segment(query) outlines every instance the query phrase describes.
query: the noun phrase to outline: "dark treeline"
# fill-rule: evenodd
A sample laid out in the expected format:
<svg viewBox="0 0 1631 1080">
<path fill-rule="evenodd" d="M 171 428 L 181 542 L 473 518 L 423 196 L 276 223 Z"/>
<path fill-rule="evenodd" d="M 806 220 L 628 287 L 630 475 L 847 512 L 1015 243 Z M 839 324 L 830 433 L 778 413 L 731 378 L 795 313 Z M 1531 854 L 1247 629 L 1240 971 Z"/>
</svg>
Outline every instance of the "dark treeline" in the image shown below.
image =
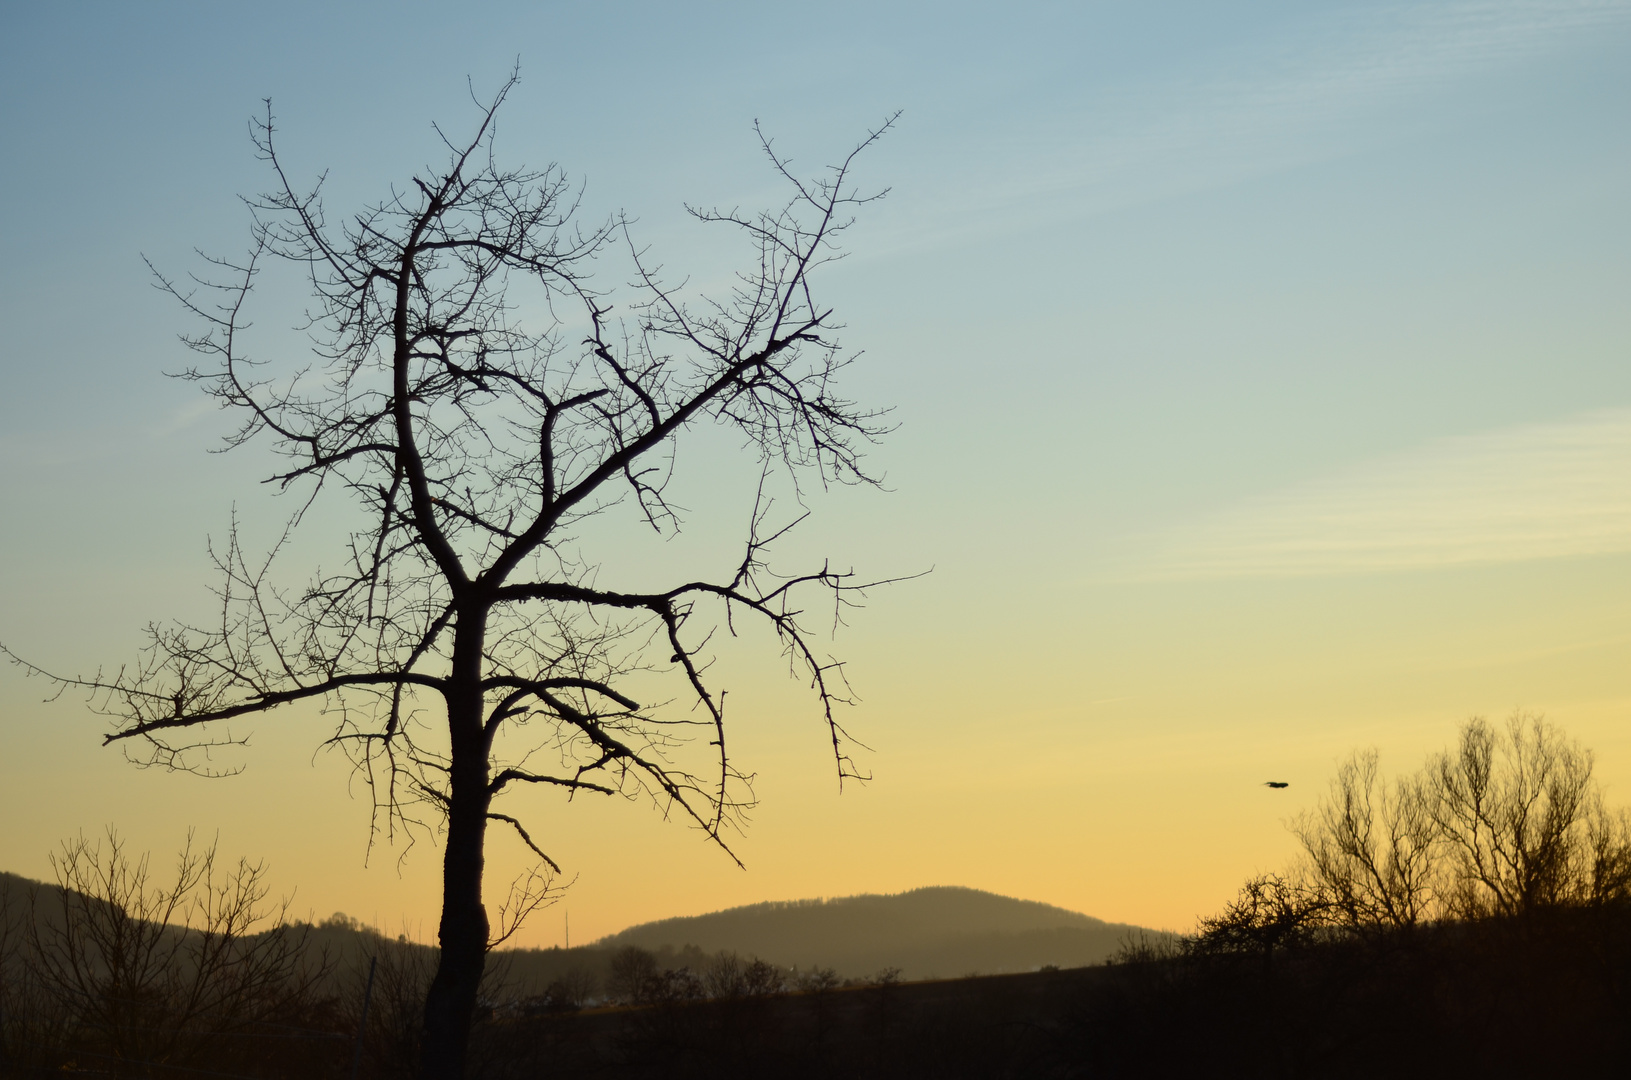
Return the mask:
<svg viewBox="0 0 1631 1080">
<path fill-rule="evenodd" d="M 830 968 L 793 972 L 729 954 L 651 953 L 630 946 L 612 953 L 605 981 L 581 970 L 541 988 L 507 985 L 501 963 L 490 972 L 467 1075 L 498 1080 L 538 1077 L 1094 1077 L 1267 1076 L 1274 1077 L 1611 1075 L 1631 1050 L 1631 906 L 1617 900 L 1355 933 L 1306 921 L 1292 933 L 1277 933 L 1260 906 L 1254 933 L 1243 933 L 1239 912 L 1178 943 L 1130 941 L 1114 964 L 1087 968 L 905 984 L 884 971 L 870 980 L 842 980 Z M 244 1077 L 329 1077 L 411 1076 L 417 1058 L 420 1004 L 435 963 L 431 950 L 378 935 L 352 934 L 356 958 L 339 961 L 320 944 L 345 930 L 332 922 L 326 927 L 288 927 L 293 941 L 265 932 L 227 952 L 260 981 L 211 967 L 202 935 L 176 935 L 159 978 L 133 934 L 121 964 L 87 972 L 94 997 L 58 982 L 24 948 L 10 948 L 3 995 L 6 1077 L 58 1075 L 187 1076 L 201 1070 Z M 367 1025 L 360 1024 L 367 953 L 377 959 Z"/>
</svg>

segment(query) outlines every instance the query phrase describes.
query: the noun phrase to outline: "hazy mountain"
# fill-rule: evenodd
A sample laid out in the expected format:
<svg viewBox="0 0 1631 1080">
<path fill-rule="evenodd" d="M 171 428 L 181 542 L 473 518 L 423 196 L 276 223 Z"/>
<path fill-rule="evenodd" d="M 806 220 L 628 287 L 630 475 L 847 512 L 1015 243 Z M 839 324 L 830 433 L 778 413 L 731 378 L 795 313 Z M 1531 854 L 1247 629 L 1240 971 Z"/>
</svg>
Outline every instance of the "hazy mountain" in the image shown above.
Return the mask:
<svg viewBox="0 0 1631 1080">
<path fill-rule="evenodd" d="M 908 978 L 966 973 L 1027 970 L 1046 964 L 1068 967 L 1101 962 L 1140 927 L 1108 923 L 1077 912 L 1034 901 L 1019 900 L 969 888 L 931 887 L 893 895 L 864 895 L 835 899 L 761 903 L 698 916 L 667 919 L 632 927 L 597 942 L 602 946 L 636 945 L 653 951 L 693 947 L 705 953 L 726 950 L 759 957 L 780 966 L 831 966 L 846 975 L 866 975 L 885 967 L 900 967 Z"/>
</svg>

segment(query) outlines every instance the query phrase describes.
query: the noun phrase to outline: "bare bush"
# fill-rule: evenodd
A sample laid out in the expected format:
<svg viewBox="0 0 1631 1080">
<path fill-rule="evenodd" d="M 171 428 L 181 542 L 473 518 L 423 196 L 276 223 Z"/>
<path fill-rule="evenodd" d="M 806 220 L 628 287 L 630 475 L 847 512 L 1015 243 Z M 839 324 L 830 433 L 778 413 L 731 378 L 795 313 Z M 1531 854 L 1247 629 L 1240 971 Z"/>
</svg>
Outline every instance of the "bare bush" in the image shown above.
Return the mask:
<svg viewBox="0 0 1631 1080">
<path fill-rule="evenodd" d="M 1340 765 L 1325 801 L 1292 824 L 1305 852 L 1303 872 L 1336 922 L 1354 931 L 1377 927 L 1409 928 L 1427 920 L 1521 917 L 1545 909 L 1605 904 L 1631 898 L 1631 815 L 1607 809 L 1593 778 L 1593 755 L 1543 717 L 1517 713 L 1499 727 L 1476 717 L 1463 724 L 1454 747 L 1430 757 L 1420 772 L 1389 781 L 1381 776 L 1376 750 L 1357 752 Z"/>
<path fill-rule="evenodd" d="M 1174 935 L 1163 933 L 1153 933 L 1140 929 L 1135 932 L 1124 935 L 1108 963 L 1115 965 L 1150 963 L 1172 959 L 1182 952 L 1182 941 Z M 1054 965 L 1046 965 L 1040 970 L 1055 971 L 1060 970 Z"/>
<path fill-rule="evenodd" d="M 703 1000 L 706 995 L 701 979 L 686 966 L 676 969 L 663 969 L 650 976 L 640 987 L 637 1000 L 645 1004 L 676 1004 Z"/>
<path fill-rule="evenodd" d="M 419 947 L 401 937 L 393 941 L 380 936 L 374 945 L 371 985 L 365 986 L 369 968 L 363 965 L 351 973 L 351 985 L 347 987 L 346 999 L 357 1011 L 347 1017 L 349 1027 L 361 1030 L 362 1059 L 371 1063 L 377 1076 L 410 1076 L 419 1058 L 424 996 L 434 974 L 435 951 Z M 361 1014 L 360 1005 L 366 995 L 368 1002 L 366 1024 Z"/>
<path fill-rule="evenodd" d="M 1584 842 L 1577 850 L 1577 875 L 1583 887 L 1577 891 L 1577 898 L 1594 906 L 1631 898 L 1631 813 L 1623 808 L 1611 811 L 1604 805 L 1600 796 L 1594 793 L 1585 821 Z"/>
<path fill-rule="evenodd" d="M 824 993 L 839 987 L 842 983 L 834 968 L 817 965 L 806 971 L 794 970 L 792 980 L 793 988 L 802 993 Z"/>
<path fill-rule="evenodd" d="M 1201 919 L 1199 934 L 1185 942 L 1188 950 L 1196 954 L 1261 953 L 1265 967 L 1271 967 L 1276 951 L 1293 948 L 1308 943 L 1330 921 L 1331 905 L 1317 885 L 1296 878 L 1273 874 L 1262 874 L 1248 880 L 1235 900 L 1220 915 Z"/>
<path fill-rule="evenodd" d="M 750 997 L 762 997 L 783 993 L 786 988 L 786 980 L 781 970 L 761 959 L 755 958 L 745 966 L 743 974 L 743 983 L 746 995 Z"/>
<path fill-rule="evenodd" d="M 327 957 L 307 949 L 306 931 L 285 921 L 287 903 L 270 904 L 264 864 L 240 860 L 231 867 L 220 866 L 215 845 L 197 849 L 191 836 L 177 858 L 173 879 L 160 883 L 145 855 L 134 859 L 111 828 L 100 841 L 81 836 L 65 842 L 52 858 L 57 889 L 33 889 L 25 919 L 7 918 L 5 984 L 22 986 L 27 996 L 6 1002 L 14 1027 L 33 1050 L 49 1054 L 63 1048 L 105 1062 L 163 1063 L 176 1069 L 201 1060 L 251 1069 L 259 1063 L 248 1042 L 271 1026 L 332 1012 L 320 991 L 329 967 Z"/>
<path fill-rule="evenodd" d="M 1328 797 L 1315 811 L 1301 815 L 1292 827 L 1308 855 L 1311 872 L 1331 909 L 1351 928 L 1368 925 L 1413 926 L 1427 916 L 1435 899 L 1435 846 L 1439 835 L 1428 785 L 1419 777 L 1401 777 L 1389 784 L 1380 777 L 1376 750 L 1354 752 L 1339 768 Z"/>
<path fill-rule="evenodd" d="M 747 964 L 733 951 L 720 951 L 705 967 L 702 974 L 702 983 L 708 997 L 723 1000 L 732 1000 L 747 996 Z"/>
<path fill-rule="evenodd" d="M 618 1001 L 629 1003 L 640 1001 L 644 985 L 657 974 L 659 969 L 655 956 L 649 952 L 636 946 L 626 946 L 615 953 L 611 960 L 607 988 L 611 996 Z"/>
<path fill-rule="evenodd" d="M 1600 861 L 1606 870 L 1615 860 L 1609 849 L 1601 860 L 1592 857 L 1591 820 L 1603 817 L 1592 777 L 1593 756 L 1542 717 L 1514 714 L 1502 729 L 1476 718 L 1464 725 L 1456 748 L 1433 757 L 1425 773 L 1432 792 L 1431 806 L 1455 885 L 1447 898 L 1450 913 L 1460 916 L 1513 915 L 1594 898 L 1593 865 Z M 1613 826 L 1605 821 L 1598 838 L 1614 847 Z"/>
</svg>

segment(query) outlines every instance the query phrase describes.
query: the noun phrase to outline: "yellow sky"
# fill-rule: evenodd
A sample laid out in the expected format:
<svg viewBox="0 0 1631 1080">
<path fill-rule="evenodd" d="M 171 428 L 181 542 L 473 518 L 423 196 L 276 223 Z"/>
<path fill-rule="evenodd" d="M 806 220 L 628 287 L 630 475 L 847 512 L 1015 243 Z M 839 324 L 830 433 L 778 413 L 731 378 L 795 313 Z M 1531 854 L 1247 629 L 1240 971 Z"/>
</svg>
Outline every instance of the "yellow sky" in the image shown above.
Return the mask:
<svg viewBox="0 0 1631 1080">
<path fill-rule="evenodd" d="M 958 883 L 1058 904 L 1105 918 L 1180 929 L 1221 904 L 1248 873 L 1281 865 L 1294 851 L 1282 822 L 1317 798 L 1337 759 L 1355 746 L 1378 745 L 1391 766 L 1411 769 L 1468 715 L 1542 710 L 1595 750 L 1611 797 L 1631 802 L 1631 620 L 1625 612 L 1631 557 L 1623 554 L 1386 575 L 1074 587 L 1063 602 L 1016 612 L 970 597 L 955 625 L 934 630 L 917 609 L 929 586 L 905 585 L 875 603 L 850 655 L 866 701 L 851 717 L 876 778 L 838 794 L 817 721 L 796 687 L 760 676 L 736 683 L 737 756 L 755 772 L 761 804 L 738 848 L 745 871 L 645 805 L 598 798 L 567 807 L 556 798 L 516 802 L 575 882 L 559 909 L 539 914 L 518 941 L 542 946 L 561 942 L 565 909 L 580 943 L 638 921 L 769 900 Z M 189 825 L 219 829 L 224 850 L 269 859 L 278 890 L 296 890 L 296 912 L 344 911 L 389 928 L 429 934 L 437 913 L 435 850 L 381 847 L 363 868 L 367 802 L 346 794 L 346 770 L 335 756 L 311 757 L 318 717 L 257 722 L 244 776 L 218 782 L 128 768 L 112 753 L 90 748 L 96 726 L 70 704 L 28 707 L 80 736 L 12 746 L 33 759 L 27 771 L 9 768 L 0 863 L 40 877 L 50 835 L 112 822 L 156 855 L 175 847 Z M 490 880 L 495 889 L 522 865 L 520 846 L 495 831 Z M 1291 781 L 1285 792 L 1260 787 L 1267 778 Z"/>
</svg>

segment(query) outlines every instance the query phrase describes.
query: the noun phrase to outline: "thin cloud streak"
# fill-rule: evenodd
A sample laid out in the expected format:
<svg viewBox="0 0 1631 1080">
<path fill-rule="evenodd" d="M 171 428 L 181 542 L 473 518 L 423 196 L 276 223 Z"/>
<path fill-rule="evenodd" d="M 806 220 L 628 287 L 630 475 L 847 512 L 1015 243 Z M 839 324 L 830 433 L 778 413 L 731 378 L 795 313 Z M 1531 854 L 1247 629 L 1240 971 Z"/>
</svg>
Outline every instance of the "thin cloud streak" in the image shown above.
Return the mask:
<svg viewBox="0 0 1631 1080">
<path fill-rule="evenodd" d="M 1355 153 L 1408 127 L 1393 120 L 1379 130 L 1370 122 L 1479 74 L 1585 44 L 1593 33 L 1631 24 L 1631 0 L 1484 0 L 1466 3 L 1375 6 L 1312 19 L 1286 40 L 1260 43 L 1258 49 L 1227 58 L 1227 69 L 1205 77 L 1145 86 L 1079 110 L 977 147 L 958 145 L 963 158 L 940 171 L 956 180 L 956 190 L 916 196 L 919 211 L 897 219 L 889 235 L 876 237 L 891 251 L 963 241 L 1029 223 L 1087 217 L 1200 191 Z M 968 163 L 971 158 L 993 163 L 971 176 Z"/>
<path fill-rule="evenodd" d="M 1593 412 L 1564 422 L 1527 425 L 1481 435 L 1438 440 L 1414 452 L 1364 465 L 1349 472 L 1251 500 L 1170 537 L 1136 577 L 1143 580 L 1302 576 L 1380 572 L 1602 554 L 1631 550 L 1631 408 Z"/>
</svg>

